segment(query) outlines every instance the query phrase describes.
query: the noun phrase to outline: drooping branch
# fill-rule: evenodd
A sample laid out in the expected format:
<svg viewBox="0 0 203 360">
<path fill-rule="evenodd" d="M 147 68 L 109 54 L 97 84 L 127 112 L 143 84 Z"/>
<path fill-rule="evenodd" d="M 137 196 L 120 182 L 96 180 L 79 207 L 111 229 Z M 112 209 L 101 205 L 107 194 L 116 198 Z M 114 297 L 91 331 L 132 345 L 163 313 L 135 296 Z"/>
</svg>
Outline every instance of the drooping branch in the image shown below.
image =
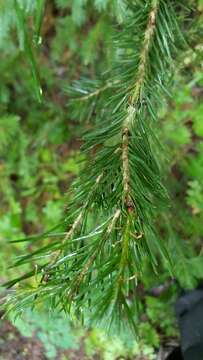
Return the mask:
<svg viewBox="0 0 203 360">
<path fill-rule="evenodd" d="M 175 0 L 148 0 L 138 1 L 129 1 L 129 11 L 122 30 L 117 31 L 116 46 L 112 69 L 97 81 L 83 80 L 71 88 L 77 102 L 71 101 L 73 117 L 86 120 L 90 116 L 94 118 L 94 127 L 85 135 L 82 149 L 85 153 L 86 162 L 83 168 L 83 173 L 73 189 L 69 206 L 70 215 L 64 225 L 68 227 L 63 240 L 57 238 L 56 242 L 30 254 L 18 261 L 16 265 L 23 264 L 30 259 L 37 261 L 36 255 L 41 255 L 37 272 L 41 277 L 43 272 L 48 275 L 48 281 L 39 284 L 39 289 L 32 291 L 39 296 L 34 298 L 34 302 L 41 297 L 53 298 L 53 303 L 61 304 L 64 309 L 70 311 L 73 307 L 73 313 L 78 315 L 78 310 L 90 308 L 90 316 L 106 317 L 107 321 L 115 319 L 132 321 L 137 309 L 134 303 L 128 303 L 129 296 L 136 298 L 136 286 L 142 275 L 143 265 L 147 258 L 154 268 L 157 264 L 156 257 L 158 252 L 162 260 L 166 262 L 166 247 L 155 234 L 154 219 L 166 198 L 166 192 L 161 180 L 160 170 L 156 160 L 157 148 L 154 139 L 154 132 L 149 120 L 157 113 L 157 98 L 163 93 L 163 89 L 170 75 L 171 55 L 176 53 L 176 43 L 174 46 L 178 26 L 175 11 Z M 22 280 L 33 276 L 33 271 L 22 277 Z M 51 252 L 52 259 L 46 264 Z M 21 279 L 17 279 L 10 284 L 17 283 Z"/>
</svg>

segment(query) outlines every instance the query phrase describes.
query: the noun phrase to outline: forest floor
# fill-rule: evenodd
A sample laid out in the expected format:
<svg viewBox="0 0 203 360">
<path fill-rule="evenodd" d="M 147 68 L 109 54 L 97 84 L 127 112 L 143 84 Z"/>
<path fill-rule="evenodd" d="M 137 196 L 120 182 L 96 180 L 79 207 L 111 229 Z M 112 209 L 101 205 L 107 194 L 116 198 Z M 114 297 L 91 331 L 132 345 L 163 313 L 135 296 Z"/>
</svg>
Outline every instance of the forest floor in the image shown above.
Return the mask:
<svg viewBox="0 0 203 360">
<path fill-rule="evenodd" d="M 47 356 L 47 351 L 44 346 L 43 342 L 33 333 L 32 337 L 27 337 L 23 336 L 20 332 L 10 321 L 6 320 L 0 320 L 0 360 L 50 360 L 50 356 Z M 62 349 L 60 348 L 56 349 L 56 355 L 51 359 L 58 360 L 101 360 L 104 358 L 100 355 L 96 354 L 90 357 L 86 353 L 85 348 L 82 337 L 80 341 L 80 346 L 76 349 Z M 157 360 L 165 360 L 170 351 L 166 348 L 161 348 L 157 355 Z M 122 357 L 118 357 L 113 360 L 148 360 L 149 358 L 144 356 L 134 358 Z"/>
<path fill-rule="evenodd" d="M 14 326 L 8 320 L 0 321 L 0 360 L 46 360 L 51 359 L 46 356 L 46 350 L 42 342 L 41 342 L 34 333 L 32 337 L 28 337 L 22 336 L 18 329 Z M 87 359 L 84 349 L 82 342 L 79 349 L 71 349 L 67 350 L 57 349 L 57 355 L 53 358 L 56 360 L 78 360 Z M 100 358 L 94 357 L 95 360 Z"/>
</svg>

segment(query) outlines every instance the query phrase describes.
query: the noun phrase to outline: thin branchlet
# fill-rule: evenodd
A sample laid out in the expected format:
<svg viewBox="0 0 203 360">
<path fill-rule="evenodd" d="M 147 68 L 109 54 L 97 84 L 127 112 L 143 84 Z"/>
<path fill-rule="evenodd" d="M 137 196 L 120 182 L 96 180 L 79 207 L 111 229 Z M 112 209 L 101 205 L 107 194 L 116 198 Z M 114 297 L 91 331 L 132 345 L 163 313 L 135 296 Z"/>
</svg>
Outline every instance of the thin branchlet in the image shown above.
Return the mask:
<svg viewBox="0 0 203 360">
<path fill-rule="evenodd" d="M 91 99 L 92 98 L 97 97 L 103 93 L 105 91 L 113 86 L 117 85 L 120 81 L 119 80 L 115 80 L 115 81 L 108 82 L 104 85 L 94 91 L 89 93 L 86 95 L 80 97 L 74 100 L 75 101 L 87 101 Z"/>
<path fill-rule="evenodd" d="M 79 214 L 76 218 L 75 220 L 66 234 L 62 242 L 62 245 L 64 245 L 67 241 L 71 239 L 83 220 L 83 216 L 84 212 L 88 207 L 89 201 L 91 197 L 94 193 L 102 178 L 103 174 L 101 174 L 96 178 L 95 182 L 95 186 L 94 184 L 92 191 L 90 192 L 86 202 L 85 203 L 82 207 L 82 208 Z M 51 262 L 48 266 L 48 269 L 52 267 L 58 260 L 63 252 L 63 246 L 61 250 L 60 248 L 54 255 Z M 42 281 L 45 275 L 43 273 L 43 276 Z"/>
<path fill-rule="evenodd" d="M 77 279 L 71 291 L 70 292 L 69 298 L 72 299 L 72 298 L 77 292 L 82 281 L 84 277 L 87 273 L 90 267 L 96 258 L 98 253 L 104 245 L 114 228 L 120 216 L 121 210 L 119 209 L 117 209 L 107 229 L 106 233 L 104 233 L 103 237 L 100 242 L 98 247 L 89 258 L 88 258 L 83 266 L 81 273 L 79 274 Z"/>
</svg>

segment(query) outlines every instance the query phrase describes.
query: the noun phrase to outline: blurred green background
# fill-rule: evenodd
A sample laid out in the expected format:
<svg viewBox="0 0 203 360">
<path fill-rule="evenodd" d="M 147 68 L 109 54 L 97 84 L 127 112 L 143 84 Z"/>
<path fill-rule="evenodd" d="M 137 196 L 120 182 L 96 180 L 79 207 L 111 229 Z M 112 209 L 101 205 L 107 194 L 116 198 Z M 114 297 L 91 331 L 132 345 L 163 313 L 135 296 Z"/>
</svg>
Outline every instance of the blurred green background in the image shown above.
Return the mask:
<svg viewBox="0 0 203 360">
<path fill-rule="evenodd" d="M 96 1 L 68 0 L 42 1 L 21 0 L 17 6 L 14 0 L 0 0 L 0 52 L 1 56 L 0 71 L 1 75 L 0 90 L 0 277 L 1 284 L 16 274 L 17 269 L 9 269 L 13 258 L 20 255 L 28 247 L 9 243 L 13 239 L 45 231 L 58 223 L 65 210 L 66 204 L 66 193 L 71 182 L 77 175 L 81 167 L 80 140 L 81 132 L 91 126 L 91 118 L 84 123 L 73 120 L 69 111 L 66 88 L 74 80 L 84 76 L 94 78 L 111 65 L 112 33 L 114 25 L 118 23 L 121 29 L 125 13 L 124 1 L 94 0 Z M 198 18 L 194 19 L 195 25 L 191 33 L 191 42 L 182 57 L 182 62 L 176 70 L 172 94 L 160 111 L 160 121 L 157 128 L 157 133 L 164 149 L 163 168 L 165 179 L 171 198 L 171 208 L 167 219 L 161 219 L 157 225 L 162 233 L 168 231 L 168 222 L 173 229 L 171 236 L 176 243 L 185 244 L 186 251 L 192 258 L 188 261 L 193 277 L 189 276 L 180 252 L 178 258 L 180 273 L 178 280 L 182 287 L 190 288 L 195 286 L 197 281 L 203 277 L 202 247 L 203 225 L 203 64 L 202 54 L 203 46 L 199 35 L 203 32 L 202 22 L 203 2 L 191 1 L 198 9 Z M 38 312 L 26 312 L 16 320 L 12 318 L 0 321 L 0 359 L 116 359 L 154 359 L 161 346 L 165 347 L 178 341 L 178 333 L 173 308 L 179 290 L 174 283 L 160 298 L 145 297 L 143 307 L 143 319 L 138 330 L 140 338 L 136 340 L 127 332 L 121 337 L 107 336 L 104 331 L 97 329 L 84 330 L 81 326 L 73 326 L 65 316 L 60 314 L 51 314 L 45 306 Z M 163 272 L 159 277 L 151 277 L 146 270 L 145 286 L 150 287 L 164 283 L 169 276 Z"/>
</svg>

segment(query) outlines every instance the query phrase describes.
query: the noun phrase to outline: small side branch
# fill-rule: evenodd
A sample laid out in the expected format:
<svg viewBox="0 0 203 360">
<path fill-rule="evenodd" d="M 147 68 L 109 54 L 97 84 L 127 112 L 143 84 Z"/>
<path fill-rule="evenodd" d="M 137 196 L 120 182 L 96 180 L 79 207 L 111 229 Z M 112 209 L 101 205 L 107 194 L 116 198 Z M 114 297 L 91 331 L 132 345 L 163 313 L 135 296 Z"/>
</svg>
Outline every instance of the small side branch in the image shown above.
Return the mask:
<svg viewBox="0 0 203 360">
<path fill-rule="evenodd" d="M 119 83 L 120 81 L 118 80 L 114 80 L 116 81 L 108 82 L 103 86 L 88 94 L 75 99 L 73 100 L 76 101 L 87 101 L 93 97 L 97 97 L 98 96 L 106 90 Z"/>
<path fill-rule="evenodd" d="M 109 235 L 112 231 L 115 226 L 118 219 L 120 217 L 121 211 L 120 209 L 117 209 L 109 226 L 107 230 L 107 234 Z"/>
<path fill-rule="evenodd" d="M 90 267 L 95 260 L 97 256 L 97 255 L 100 251 L 100 250 L 105 243 L 111 233 L 115 227 L 116 224 L 120 216 L 122 210 L 118 209 L 116 210 L 111 222 L 108 227 L 105 235 L 100 243 L 97 248 L 86 262 L 81 272 L 78 277 L 74 287 L 73 288 L 70 293 L 70 299 L 72 299 L 72 297 L 74 294 L 75 291 L 76 293 L 80 285 L 88 271 Z"/>
<path fill-rule="evenodd" d="M 87 207 L 89 203 L 89 200 L 92 194 L 95 190 L 100 182 L 103 175 L 103 173 L 96 178 L 95 185 L 94 185 L 92 190 L 87 200 L 83 206 L 81 211 L 72 225 L 70 229 L 66 234 L 65 239 L 64 237 L 63 243 L 64 243 L 72 237 L 75 231 L 80 224 L 82 220 L 84 211 Z"/>
<path fill-rule="evenodd" d="M 89 202 L 89 196 L 88 198 L 84 205 L 83 206 L 81 211 L 72 225 L 70 229 L 66 234 L 65 239 L 64 237 L 63 243 L 64 243 L 72 237 L 75 231 L 80 224 L 82 220 L 83 217 L 83 213 L 87 206 L 88 206 Z M 103 173 L 96 178 L 95 184 L 91 193 L 95 191 L 95 187 L 99 184 L 101 179 L 103 175 Z"/>
<path fill-rule="evenodd" d="M 103 173 L 101 173 L 96 179 L 95 184 L 90 194 L 89 195 L 87 200 L 83 206 L 79 214 L 72 225 L 71 226 L 70 230 L 67 232 L 65 237 L 62 242 L 62 246 L 63 245 L 69 240 L 72 238 L 76 230 L 81 223 L 81 222 L 83 218 L 83 213 L 84 211 L 87 207 L 89 203 L 89 200 L 92 194 L 95 190 L 100 182 L 103 176 Z M 63 250 L 59 249 L 53 258 L 48 268 L 49 268 L 55 264 L 59 258 Z"/>
</svg>

